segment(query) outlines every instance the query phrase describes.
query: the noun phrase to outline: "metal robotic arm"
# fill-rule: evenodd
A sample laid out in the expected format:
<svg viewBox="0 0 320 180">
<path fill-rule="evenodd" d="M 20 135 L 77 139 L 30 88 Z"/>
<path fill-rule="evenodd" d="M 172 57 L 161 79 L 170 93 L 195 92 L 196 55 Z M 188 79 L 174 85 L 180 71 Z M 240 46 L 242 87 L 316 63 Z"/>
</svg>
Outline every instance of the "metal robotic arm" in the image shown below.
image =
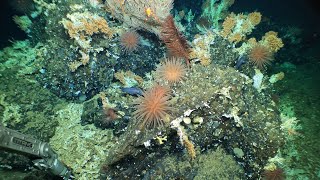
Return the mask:
<svg viewBox="0 0 320 180">
<path fill-rule="evenodd" d="M 54 175 L 62 176 L 61 177 L 66 180 L 72 178 L 71 172 L 62 162 L 58 160 L 58 156 L 46 142 L 43 142 L 32 137 L 18 132 L 2 126 L 0 126 L 0 148 L 11 150 L 29 155 L 32 155 L 41 158 L 33 161 L 34 165 L 40 169 L 51 171 Z"/>
</svg>

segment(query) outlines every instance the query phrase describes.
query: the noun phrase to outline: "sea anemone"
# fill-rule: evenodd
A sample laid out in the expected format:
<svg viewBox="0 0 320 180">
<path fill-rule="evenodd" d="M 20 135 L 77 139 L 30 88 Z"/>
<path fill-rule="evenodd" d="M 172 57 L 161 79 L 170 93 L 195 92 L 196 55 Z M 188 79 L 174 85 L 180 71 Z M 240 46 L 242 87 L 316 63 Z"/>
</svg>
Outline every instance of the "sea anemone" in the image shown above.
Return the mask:
<svg viewBox="0 0 320 180">
<path fill-rule="evenodd" d="M 181 60 L 173 57 L 169 59 L 165 59 L 165 61 L 157 68 L 156 73 L 158 78 L 161 79 L 168 81 L 170 83 L 174 83 L 178 82 L 182 80 L 186 74 L 187 69 L 186 67 Z"/>
<path fill-rule="evenodd" d="M 126 53 L 130 53 L 136 50 L 139 46 L 139 42 L 140 36 L 134 31 L 130 31 L 123 33 L 120 38 L 120 43 L 122 48 Z"/>
<path fill-rule="evenodd" d="M 276 169 L 272 170 L 265 170 L 262 174 L 264 180 L 283 180 L 285 179 L 285 175 L 283 169 L 277 167 Z"/>
<path fill-rule="evenodd" d="M 169 100 L 171 96 L 170 94 L 170 90 L 166 87 L 158 85 L 156 85 L 142 94 L 144 95 L 139 97 L 134 101 L 135 109 L 136 109 L 133 114 L 135 119 L 139 121 L 140 126 L 139 126 L 141 129 L 146 128 L 154 128 L 159 126 L 163 126 L 165 122 L 165 119 L 168 118 L 172 108 L 169 106 L 171 105 Z"/>
<path fill-rule="evenodd" d="M 248 57 L 251 62 L 257 67 L 260 69 L 264 68 L 265 67 L 270 64 L 273 59 L 273 54 L 269 49 L 269 48 L 263 45 L 257 44 L 250 50 L 249 49 Z"/>
</svg>

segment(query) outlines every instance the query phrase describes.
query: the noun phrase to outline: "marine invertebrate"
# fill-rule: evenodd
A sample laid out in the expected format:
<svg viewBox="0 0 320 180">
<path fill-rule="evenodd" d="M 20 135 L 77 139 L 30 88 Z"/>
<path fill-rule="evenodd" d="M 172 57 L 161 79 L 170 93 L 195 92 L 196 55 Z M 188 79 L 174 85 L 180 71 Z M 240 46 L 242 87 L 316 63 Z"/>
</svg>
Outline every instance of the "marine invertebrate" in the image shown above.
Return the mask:
<svg viewBox="0 0 320 180">
<path fill-rule="evenodd" d="M 137 32 L 133 31 L 129 31 L 124 33 L 123 33 L 120 38 L 120 43 L 123 50 L 127 53 L 129 53 L 135 51 L 139 46 L 139 41 L 140 37 Z"/>
<path fill-rule="evenodd" d="M 110 38 L 113 36 L 113 32 L 109 27 L 107 22 L 104 18 L 88 12 L 80 13 L 76 12 L 71 14 L 67 14 L 67 19 L 62 19 L 61 23 L 62 23 L 65 29 L 67 30 L 70 37 L 75 39 L 81 35 L 84 36 L 90 36 L 94 34 L 94 33 L 98 33 L 100 32 L 106 35 Z"/>
<path fill-rule="evenodd" d="M 206 19 L 210 24 L 211 27 L 219 27 L 219 22 L 220 20 L 225 18 L 226 14 L 228 13 L 228 9 L 234 2 L 234 0 L 218 0 L 220 1 L 214 0 L 208 0 L 204 1 L 201 8 L 202 8 L 202 12 L 201 17 L 202 18 Z"/>
<path fill-rule="evenodd" d="M 225 19 L 222 25 L 223 29 L 222 28 L 221 34 L 223 37 L 227 37 L 232 31 L 232 30 L 236 24 L 236 20 L 234 16 L 232 14 L 227 17 Z"/>
<path fill-rule="evenodd" d="M 103 3 L 102 0 L 89 0 L 87 1 L 92 7 L 96 8 L 100 8 L 103 7 Z"/>
<path fill-rule="evenodd" d="M 284 46 L 283 42 L 282 42 L 281 38 L 278 38 L 277 36 L 277 32 L 271 31 L 270 31 L 266 33 L 265 34 L 262 38 L 261 43 L 265 45 L 266 46 L 268 46 L 271 51 L 275 53 L 276 52 Z"/>
<path fill-rule="evenodd" d="M 181 34 L 176 27 L 172 16 L 170 14 L 165 20 L 163 24 L 162 25 L 161 34 L 161 38 L 163 41 L 165 43 L 170 55 L 171 56 L 185 59 L 185 60 L 188 66 L 189 64 L 189 53 L 187 41 Z"/>
<path fill-rule="evenodd" d="M 173 7 L 173 0 L 163 0 L 159 1 L 157 0 L 153 1 L 139 0 L 132 1 L 120 0 L 109 0 L 105 2 L 107 12 L 108 10 L 112 15 L 119 20 L 124 22 L 124 25 L 137 29 L 144 29 L 151 32 L 155 33 L 156 35 L 160 35 L 159 28 L 164 21 L 167 16 L 170 15 L 170 12 Z"/>
<path fill-rule="evenodd" d="M 50 144 L 59 153 L 61 158 L 65 164 L 72 168 L 76 179 L 97 179 L 99 176 L 99 166 L 103 161 L 105 154 L 103 153 L 95 153 L 98 152 L 103 152 L 103 148 L 109 147 L 111 143 L 114 143 L 114 140 L 112 130 L 100 129 L 91 124 L 81 125 L 80 121 L 82 112 L 83 105 L 77 105 L 73 104 L 66 107 L 66 108 L 59 111 L 59 115 L 58 120 L 61 126 L 57 127 L 57 134 L 54 135 Z M 86 134 L 92 134 L 89 136 L 82 136 Z M 75 151 L 70 151 L 73 147 Z M 83 164 L 87 164 L 89 166 L 83 166 Z M 69 132 L 77 132 L 79 133 L 68 133 Z M 63 148 L 61 147 L 67 147 L 68 150 Z"/>
<path fill-rule="evenodd" d="M 249 50 L 248 57 L 251 63 L 252 63 L 257 67 L 260 69 L 264 68 L 266 65 L 270 64 L 270 63 L 273 59 L 273 54 L 269 49 L 269 48 L 263 45 L 259 44 L 257 44 L 257 45 L 251 48 L 251 50 Z"/>
<path fill-rule="evenodd" d="M 104 115 L 102 119 L 100 121 L 100 125 L 104 126 L 108 126 L 112 124 L 115 120 L 119 118 L 119 117 L 116 110 L 114 105 L 110 104 L 110 103 L 107 97 L 105 92 L 100 92 L 99 97 L 100 95 L 102 106 L 102 114 Z"/>
<path fill-rule="evenodd" d="M 237 32 L 238 33 L 234 33 L 230 35 L 228 39 L 230 42 L 234 42 L 237 43 L 241 41 L 244 37 L 241 33 Z"/>
<path fill-rule="evenodd" d="M 205 66 L 207 66 L 211 63 L 211 59 L 210 46 L 214 41 L 216 36 L 216 34 L 210 31 L 207 31 L 205 34 L 201 35 L 198 34 L 194 36 L 193 40 L 191 44 L 192 47 L 189 54 L 189 58 L 196 61 L 200 61 L 201 64 Z"/>
<path fill-rule="evenodd" d="M 280 72 L 276 74 L 274 74 L 269 78 L 269 82 L 271 83 L 275 83 L 283 79 L 285 76 L 284 72 Z"/>
<path fill-rule="evenodd" d="M 283 180 L 285 179 L 285 175 L 283 169 L 282 169 L 278 167 L 276 169 L 272 170 L 265 170 L 262 174 L 264 180 Z"/>
<path fill-rule="evenodd" d="M 136 109 L 133 114 L 134 118 L 138 120 L 139 126 L 140 129 L 149 128 L 155 128 L 155 127 L 164 125 L 164 124 L 166 120 L 170 115 L 169 114 L 171 111 L 170 101 L 169 100 L 171 96 L 169 92 L 171 91 L 166 87 L 158 85 L 156 85 L 150 89 L 144 92 L 143 91 L 143 96 L 138 97 L 133 103 L 135 105 L 134 108 Z"/>
<path fill-rule="evenodd" d="M 183 140 L 183 141 L 188 153 L 192 160 L 194 160 L 196 157 L 196 153 L 195 148 L 193 144 L 188 138 L 186 135 Z"/>
<path fill-rule="evenodd" d="M 108 25 L 107 21 L 102 17 L 92 13 L 88 12 L 81 13 L 77 12 L 73 12 L 75 13 L 67 14 L 67 19 L 63 18 L 60 22 L 63 26 L 71 39 L 74 39 L 75 43 L 80 47 L 79 52 L 81 56 L 79 60 L 69 63 L 69 67 L 72 72 L 74 72 L 82 65 L 87 65 L 90 60 L 90 52 L 93 52 L 94 50 L 91 45 L 92 37 L 90 37 L 94 34 L 101 34 L 106 35 L 109 40 L 113 37 L 114 32 Z"/>
<path fill-rule="evenodd" d="M 253 12 L 248 14 L 248 19 L 251 23 L 254 27 L 255 26 L 259 24 L 261 20 L 261 13 L 259 12 Z"/>
<path fill-rule="evenodd" d="M 250 34 L 255 27 L 255 26 L 259 24 L 261 20 L 261 14 L 258 12 L 252 12 L 254 13 L 250 13 L 247 15 L 241 13 L 239 14 L 230 13 L 225 19 L 222 25 L 223 29 L 220 33 L 223 37 L 229 40 L 229 42 L 236 43 L 238 43 L 243 40 L 246 39 L 246 35 Z"/>
<path fill-rule="evenodd" d="M 115 109 L 111 108 L 107 108 L 109 109 L 105 110 L 105 115 L 111 119 L 111 120 L 115 120 L 119 117 L 118 116 Z"/>
<path fill-rule="evenodd" d="M 185 146 L 185 147 L 187 151 L 189 156 L 190 156 L 191 160 L 194 160 L 196 156 L 196 153 L 195 148 L 193 144 L 189 139 L 187 134 L 184 128 L 181 124 L 182 121 L 184 121 L 184 118 L 178 118 L 174 120 L 170 123 L 170 126 L 171 128 L 176 130 L 179 137 L 179 142 L 180 140 L 181 145 Z"/>
<path fill-rule="evenodd" d="M 165 59 L 165 61 L 157 68 L 156 73 L 158 78 L 161 79 L 168 81 L 170 83 L 175 83 L 181 81 L 184 77 L 186 73 L 187 70 L 184 64 L 176 58 L 173 57 L 169 59 Z"/>
<path fill-rule="evenodd" d="M 142 77 L 138 75 L 137 75 L 131 71 L 121 71 L 123 70 L 119 71 L 114 74 L 114 78 L 120 81 L 124 86 L 124 87 L 128 87 L 141 86 L 144 84 L 144 81 Z"/>
</svg>

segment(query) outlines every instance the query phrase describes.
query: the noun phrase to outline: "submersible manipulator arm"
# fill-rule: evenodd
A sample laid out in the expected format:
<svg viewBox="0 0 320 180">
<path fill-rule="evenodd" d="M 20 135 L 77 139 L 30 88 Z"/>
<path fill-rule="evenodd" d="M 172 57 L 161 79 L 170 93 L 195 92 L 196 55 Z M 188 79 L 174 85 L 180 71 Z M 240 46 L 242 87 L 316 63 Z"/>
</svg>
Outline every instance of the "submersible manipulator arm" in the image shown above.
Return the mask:
<svg viewBox="0 0 320 180">
<path fill-rule="evenodd" d="M 0 149 L 4 149 L 9 150 L 28 155 L 39 157 L 40 159 L 33 160 L 34 165 L 38 168 L 42 170 L 48 170 L 52 173 L 61 177 L 66 180 L 73 178 L 69 169 L 58 159 L 58 155 L 55 153 L 47 142 L 43 142 L 32 137 L 18 132 L 14 130 L 4 127 L 0 125 Z"/>
</svg>

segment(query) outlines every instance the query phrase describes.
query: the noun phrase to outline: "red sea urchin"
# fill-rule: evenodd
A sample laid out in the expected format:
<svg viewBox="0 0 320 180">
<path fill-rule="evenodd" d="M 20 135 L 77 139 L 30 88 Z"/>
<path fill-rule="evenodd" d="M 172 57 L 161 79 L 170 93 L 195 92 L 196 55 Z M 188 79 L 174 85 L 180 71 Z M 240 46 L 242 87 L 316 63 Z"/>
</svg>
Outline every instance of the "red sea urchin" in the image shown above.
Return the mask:
<svg viewBox="0 0 320 180">
<path fill-rule="evenodd" d="M 137 32 L 133 31 L 129 31 L 124 33 L 123 33 L 120 38 L 120 43 L 123 50 L 127 53 L 129 53 L 135 51 L 139 46 L 139 41 L 140 37 Z"/>
<path fill-rule="evenodd" d="M 268 47 L 267 47 L 263 45 L 259 45 L 259 44 L 255 46 L 249 51 L 248 56 L 249 60 L 258 68 L 261 69 L 265 67 L 270 64 L 273 59 L 273 54 Z"/>
<path fill-rule="evenodd" d="M 163 63 L 156 69 L 157 78 L 165 80 L 169 82 L 170 83 L 175 83 L 180 81 L 185 77 L 187 69 L 186 67 L 181 60 L 174 57 L 173 57 L 169 59 L 165 59 Z"/>
<path fill-rule="evenodd" d="M 158 85 L 157 85 L 152 88 L 148 90 L 143 93 L 143 96 L 138 97 L 134 102 L 135 105 L 134 118 L 138 120 L 139 121 L 139 125 L 141 129 L 148 128 L 155 128 L 155 127 L 164 125 L 165 121 L 166 118 L 169 117 L 169 113 L 171 112 L 170 102 L 169 100 L 171 96 L 170 95 L 169 88 Z"/>
<path fill-rule="evenodd" d="M 283 180 L 285 179 L 285 175 L 283 169 L 277 167 L 276 169 L 272 170 L 265 170 L 262 174 L 263 180 Z"/>
</svg>

